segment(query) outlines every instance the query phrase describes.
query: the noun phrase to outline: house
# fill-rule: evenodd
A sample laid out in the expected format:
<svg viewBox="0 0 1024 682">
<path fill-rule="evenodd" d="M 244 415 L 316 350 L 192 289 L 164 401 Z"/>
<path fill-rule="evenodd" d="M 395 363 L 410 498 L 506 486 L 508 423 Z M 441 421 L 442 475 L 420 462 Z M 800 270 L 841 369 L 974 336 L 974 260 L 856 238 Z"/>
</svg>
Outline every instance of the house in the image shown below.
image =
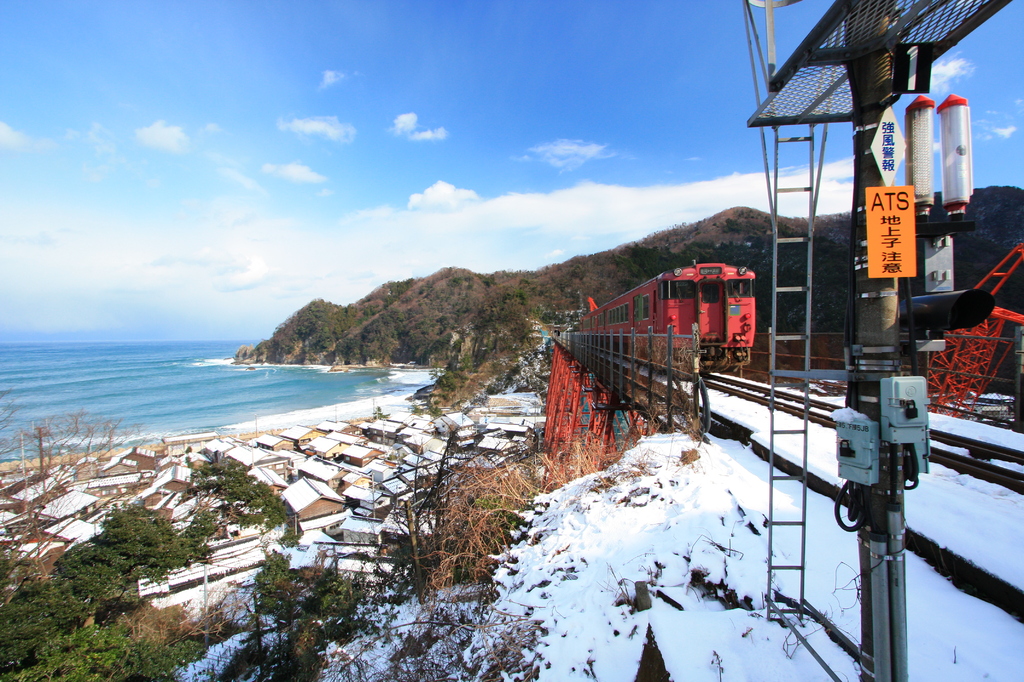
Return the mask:
<svg viewBox="0 0 1024 682">
<path fill-rule="evenodd" d="M 371 488 L 358 485 L 352 485 L 344 490 L 344 496 L 349 506 L 353 508 L 357 508 L 365 514 L 372 514 L 390 505 L 390 500 L 388 496 L 382 494 L 378 491 Z"/>
<path fill-rule="evenodd" d="M 346 447 L 342 454 L 343 460 L 347 463 L 357 467 L 363 467 L 384 454 L 382 451 L 371 449 L 367 447 L 359 445 L 351 445 Z"/>
<path fill-rule="evenodd" d="M 333 537 L 335 534 L 340 532 L 341 527 L 346 520 L 352 516 L 351 511 L 347 510 L 337 513 L 306 520 L 299 522 L 300 531 L 304 534 L 313 530 L 319 530 Z"/>
<path fill-rule="evenodd" d="M 336 514 L 346 510 L 346 500 L 324 483 L 315 479 L 305 478 L 300 478 L 283 491 L 282 496 L 291 515 L 301 521 Z"/>
<path fill-rule="evenodd" d="M 294 450 L 302 450 L 309 442 L 318 437 L 324 435 L 321 431 L 307 427 L 301 426 L 295 426 L 286 430 L 279 434 L 280 438 L 290 441 Z"/>
<path fill-rule="evenodd" d="M 201 450 L 205 444 L 218 438 L 217 432 L 202 432 L 204 433 L 190 434 L 179 436 L 166 437 L 162 439 L 165 449 L 166 454 L 173 455 L 179 455 Z"/>
<path fill-rule="evenodd" d="M 329 433 L 324 437 L 349 445 L 366 445 L 368 441 L 367 438 L 360 433 L 349 433 L 337 431 Z"/>
<path fill-rule="evenodd" d="M 157 509 L 167 507 L 169 503 L 167 499 L 172 496 L 180 497 L 182 493 L 187 491 L 191 483 L 191 469 L 181 465 L 174 465 L 163 470 L 146 490 L 139 494 L 136 499 L 140 499 L 145 507 L 149 509 Z"/>
<path fill-rule="evenodd" d="M 255 466 L 260 468 L 270 470 L 282 478 L 287 480 L 293 467 L 293 458 L 279 454 L 269 454 L 257 460 Z"/>
<path fill-rule="evenodd" d="M 346 473 L 342 480 L 342 484 L 339 488 L 339 492 L 343 492 L 348 488 L 354 485 L 368 487 L 372 485 L 373 481 L 372 477 L 368 476 L 364 473 L 356 471 Z"/>
<path fill-rule="evenodd" d="M 159 457 L 154 451 L 139 447 L 134 447 L 131 452 L 121 458 L 121 463 L 130 466 L 134 466 L 136 471 L 155 471 L 158 466 Z"/>
<path fill-rule="evenodd" d="M 208 456 L 207 459 L 213 462 L 219 462 L 225 453 L 242 443 L 232 438 L 219 438 L 205 444 L 199 451 L 199 452 Z"/>
<path fill-rule="evenodd" d="M 90 494 L 96 495 L 102 498 L 108 498 L 118 496 L 139 488 L 144 483 L 142 472 L 108 476 L 90 480 L 86 487 Z M 151 476 L 152 472 L 146 472 Z"/>
<path fill-rule="evenodd" d="M 327 459 L 333 459 L 342 453 L 345 449 L 349 447 L 349 443 L 344 443 L 326 436 L 321 436 L 312 440 L 302 448 L 306 454 Z"/>
<path fill-rule="evenodd" d="M 364 435 L 373 440 L 378 440 L 386 445 L 391 445 L 395 443 L 399 432 L 406 426 L 402 423 L 389 420 L 376 420 L 362 426 Z"/>
<path fill-rule="evenodd" d="M 302 477 L 311 478 L 324 483 L 333 488 L 339 487 L 344 476 L 349 470 L 336 464 L 315 458 L 308 458 L 297 466 L 297 474 Z"/>
<path fill-rule="evenodd" d="M 261 467 L 253 467 L 247 473 L 258 481 L 270 486 L 278 495 L 288 487 L 287 481 L 274 470 Z"/>
<path fill-rule="evenodd" d="M 248 467 L 254 466 L 265 457 L 269 456 L 269 452 L 260 448 L 252 448 L 248 446 L 239 445 L 224 453 L 223 460 L 234 460 Z"/>
<path fill-rule="evenodd" d="M 332 535 L 344 543 L 380 545 L 382 529 L 384 524 L 379 520 L 365 517 L 349 516 Z"/>
<path fill-rule="evenodd" d="M 96 510 L 99 506 L 100 498 L 93 495 L 75 490 L 71 490 L 48 503 L 40 511 L 41 516 L 56 520 L 61 520 L 73 516 L 82 516 Z"/>
<path fill-rule="evenodd" d="M 255 439 L 256 446 L 274 452 L 287 449 L 289 450 L 293 449 L 293 443 L 289 440 L 276 435 L 264 434 Z"/>
</svg>

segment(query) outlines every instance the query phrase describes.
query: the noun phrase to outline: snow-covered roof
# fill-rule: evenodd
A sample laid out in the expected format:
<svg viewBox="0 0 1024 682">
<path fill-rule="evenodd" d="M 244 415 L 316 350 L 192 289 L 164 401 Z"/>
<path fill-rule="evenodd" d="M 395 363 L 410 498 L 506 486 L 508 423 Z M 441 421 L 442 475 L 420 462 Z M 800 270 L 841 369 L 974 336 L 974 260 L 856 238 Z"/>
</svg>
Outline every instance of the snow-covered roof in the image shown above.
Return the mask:
<svg viewBox="0 0 1024 682">
<path fill-rule="evenodd" d="M 352 513 L 348 510 L 339 513 L 307 520 L 300 521 L 299 525 L 301 530 L 305 533 L 314 530 L 319 530 L 340 524 L 348 518 Z"/>
<path fill-rule="evenodd" d="M 326 453 L 339 448 L 342 444 L 340 441 L 324 436 L 319 436 L 310 441 L 305 447 L 305 448 L 313 450 L 318 453 Z"/>
<path fill-rule="evenodd" d="M 210 453 L 223 453 L 228 451 L 239 444 L 233 439 L 219 438 L 204 444 L 202 451 Z"/>
<path fill-rule="evenodd" d="M 252 466 L 261 459 L 267 456 L 267 451 L 259 448 L 251 448 L 247 446 L 236 446 L 224 454 L 224 456 L 235 460 L 247 466 Z"/>
<path fill-rule="evenodd" d="M 166 437 L 162 439 L 162 442 L 169 445 L 174 444 L 183 444 L 213 440 L 218 438 L 217 432 L 203 432 L 200 433 Z"/>
<path fill-rule="evenodd" d="M 100 530 L 99 524 L 89 523 L 79 519 L 68 519 L 46 529 L 50 533 L 60 538 L 76 543 L 86 541 L 98 534 Z"/>
<path fill-rule="evenodd" d="M 280 433 L 280 437 L 292 440 L 298 440 L 307 437 L 314 429 L 301 426 L 294 426 Z"/>
<path fill-rule="evenodd" d="M 342 504 L 345 500 L 325 484 L 314 479 L 301 478 L 282 492 L 282 496 L 294 511 L 300 512 L 321 498 L 331 500 Z"/>
<path fill-rule="evenodd" d="M 502 451 L 511 446 L 511 442 L 506 439 L 493 436 L 486 436 L 479 442 L 478 447 L 485 450 Z"/>
<path fill-rule="evenodd" d="M 347 457 L 361 459 L 372 456 L 376 457 L 379 453 L 367 447 L 359 445 L 352 445 L 345 449 L 343 454 Z"/>
<path fill-rule="evenodd" d="M 341 467 L 315 458 L 309 458 L 299 464 L 297 468 L 299 472 L 323 481 L 328 481 L 338 476 L 342 472 L 346 470 Z"/>
<path fill-rule="evenodd" d="M 279 445 L 285 439 L 275 435 L 269 434 L 262 434 L 254 440 L 257 444 L 266 448 L 272 449 Z"/>
<path fill-rule="evenodd" d="M 281 487 L 283 488 L 288 486 L 288 483 L 276 472 L 271 469 L 260 467 L 253 467 L 247 473 L 257 480 L 271 486 Z"/>
<path fill-rule="evenodd" d="M 343 530 L 360 533 L 373 534 L 379 533 L 384 525 L 382 521 L 365 517 L 352 515 L 345 520 L 341 527 Z"/>
<path fill-rule="evenodd" d="M 99 501 L 99 497 L 83 492 L 73 490 L 55 499 L 43 507 L 41 511 L 42 515 L 53 518 L 64 518 L 72 515 Z"/>
<path fill-rule="evenodd" d="M 129 485 L 140 482 L 142 478 L 142 472 L 131 473 L 92 479 L 87 482 L 87 489 L 91 489 Z"/>
<path fill-rule="evenodd" d="M 344 496 L 347 498 L 360 501 L 370 501 L 380 496 L 369 488 L 357 485 L 353 485 L 345 489 Z"/>
<path fill-rule="evenodd" d="M 365 436 L 337 431 L 328 434 L 323 438 L 328 438 L 339 442 L 352 445 L 357 444 L 366 444 L 367 440 Z"/>
</svg>

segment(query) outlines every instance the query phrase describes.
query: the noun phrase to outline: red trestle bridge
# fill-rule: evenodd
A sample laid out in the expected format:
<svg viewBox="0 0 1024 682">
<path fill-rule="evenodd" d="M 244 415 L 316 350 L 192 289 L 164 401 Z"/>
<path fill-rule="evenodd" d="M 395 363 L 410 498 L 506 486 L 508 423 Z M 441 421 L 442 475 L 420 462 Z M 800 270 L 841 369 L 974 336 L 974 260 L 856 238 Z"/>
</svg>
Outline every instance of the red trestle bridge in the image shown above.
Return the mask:
<svg viewBox="0 0 1024 682">
<path fill-rule="evenodd" d="M 676 334 L 670 326 L 667 334 L 605 333 L 565 333 L 554 337 L 552 365 L 546 404 L 545 449 L 552 454 L 565 453 L 572 442 L 599 443 L 608 451 L 620 446 L 629 438 L 661 430 L 704 429 L 709 415 L 706 392 L 700 379 L 700 356 L 697 336 Z"/>
</svg>

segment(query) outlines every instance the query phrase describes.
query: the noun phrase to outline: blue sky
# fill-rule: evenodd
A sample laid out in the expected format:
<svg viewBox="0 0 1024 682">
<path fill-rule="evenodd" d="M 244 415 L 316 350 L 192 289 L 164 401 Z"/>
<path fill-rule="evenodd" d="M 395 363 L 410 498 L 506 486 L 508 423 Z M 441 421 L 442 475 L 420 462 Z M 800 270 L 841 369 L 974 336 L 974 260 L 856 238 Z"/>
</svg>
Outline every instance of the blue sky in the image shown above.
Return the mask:
<svg viewBox="0 0 1024 682">
<path fill-rule="evenodd" d="M 476 270 L 531 269 L 614 246 L 680 222 L 694 221 L 734 205 L 767 206 L 758 135 L 744 126 L 755 105 L 739 2 L 423 2 L 4 2 L 0 13 L 0 341 L 60 339 L 259 339 L 313 297 L 349 304 L 388 280 L 426 275 L 448 265 Z M 953 91 L 971 101 L 975 140 L 975 185 L 1024 185 L 1024 76 L 1018 35 L 1024 21 L 1021 3 L 1012 3 L 936 64 L 935 100 Z M 832 128 L 822 213 L 849 209 L 851 168 L 848 124 Z M 809 0 L 779 12 L 780 56 L 784 59 L 830 3 Z"/>
</svg>

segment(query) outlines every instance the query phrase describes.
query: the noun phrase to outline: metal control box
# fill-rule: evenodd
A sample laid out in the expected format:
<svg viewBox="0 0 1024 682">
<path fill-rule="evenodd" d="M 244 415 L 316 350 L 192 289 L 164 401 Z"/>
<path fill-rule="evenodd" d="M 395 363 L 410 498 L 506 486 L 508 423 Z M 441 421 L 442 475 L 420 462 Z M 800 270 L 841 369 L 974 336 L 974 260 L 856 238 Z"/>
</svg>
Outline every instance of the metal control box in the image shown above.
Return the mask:
<svg viewBox="0 0 1024 682">
<path fill-rule="evenodd" d="M 930 453 L 927 382 L 924 377 L 914 376 L 884 378 L 880 383 L 881 440 L 911 447 L 917 458 L 918 472 L 927 474 Z"/>
<path fill-rule="evenodd" d="M 878 482 L 879 476 L 878 466 L 879 454 L 879 424 L 851 410 L 848 418 L 834 414 L 837 434 L 837 458 L 839 465 L 839 477 L 865 485 L 872 485 Z"/>
</svg>

